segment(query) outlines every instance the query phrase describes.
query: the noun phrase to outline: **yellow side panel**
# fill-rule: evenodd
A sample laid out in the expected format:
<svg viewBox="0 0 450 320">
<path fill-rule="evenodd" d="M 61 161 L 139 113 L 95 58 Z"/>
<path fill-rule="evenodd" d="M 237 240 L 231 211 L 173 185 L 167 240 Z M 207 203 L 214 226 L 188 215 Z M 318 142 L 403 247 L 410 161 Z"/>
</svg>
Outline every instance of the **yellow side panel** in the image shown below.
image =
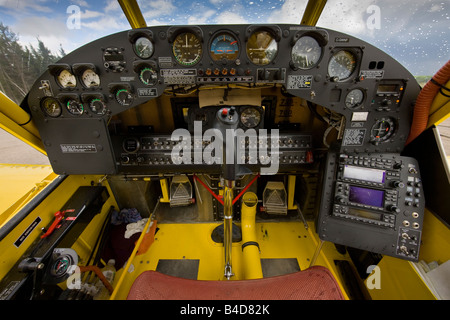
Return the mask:
<svg viewBox="0 0 450 320">
<path fill-rule="evenodd" d="M 373 300 L 434 300 L 436 299 L 416 271 L 410 262 L 396 258 L 385 256 L 378 265 L 380 268 L 380 284 L 379 282 L 380 289 L 373 288 L 368 290 Z"/>
<path fill-rule="evenodd" d="M 98 176 L 77 176 L 68 176 L 59 186 L 9 233 L 5 238 L 0 241 L 0 279 L 4 277 L 6 274 L 20 258 L 24 254 L 27 249 L 36 239 L 42 235 L 41 228 L 50 224 L 54 219 L 54 213 L 60 209 L 80 186 L 90 186 L 92 182 L 97 183 L 100 177 Z M 41 220 L 39 223 L 18 248 L 14 244 L 16 241 L 33 222 L 38 216 Z M 91 244 L 93 236 L 86 236 L 85 241 Z"/>
<path fill-rule="evenodd" d="M 53 173 L 51 166 L 47 165 L 28 165 L 0 164 L 0 226 L 5 220 L 3 213 L 17 202 L 16 206 L 20 206 L 26 199 L 26 194 L 34 189 L 32 188 L 41 189 L 41 185 L 36 186 L 42 182 L 45 184 L 50 182 L 58 176 Z"/>
</svg>

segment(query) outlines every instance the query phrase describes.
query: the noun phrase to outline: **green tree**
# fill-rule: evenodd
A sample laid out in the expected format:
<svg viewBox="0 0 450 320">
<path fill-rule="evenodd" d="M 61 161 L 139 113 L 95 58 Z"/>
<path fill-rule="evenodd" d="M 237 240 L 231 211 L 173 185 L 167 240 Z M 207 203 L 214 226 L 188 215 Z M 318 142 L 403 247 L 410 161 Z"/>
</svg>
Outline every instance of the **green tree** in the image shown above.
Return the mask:
<svg viewBox="0 0 450 320">
<path fill-rule="evenodd" d="M 7 26 L 0 22 L 0 57 L 3 57 L 0 60 L 0 90 L 3 92 L 15 102 L 19 104 L 23 99 L 37 78 L 45 71 L 49 64 L 55 63 L 65 55 L 64 49 L 61 47 L 58 54 L 54 55 L 39 38 L 37 48 L 35 48 L 31 45 L 23 47 L 20 45 L 18 36 Z"/>
</svg>

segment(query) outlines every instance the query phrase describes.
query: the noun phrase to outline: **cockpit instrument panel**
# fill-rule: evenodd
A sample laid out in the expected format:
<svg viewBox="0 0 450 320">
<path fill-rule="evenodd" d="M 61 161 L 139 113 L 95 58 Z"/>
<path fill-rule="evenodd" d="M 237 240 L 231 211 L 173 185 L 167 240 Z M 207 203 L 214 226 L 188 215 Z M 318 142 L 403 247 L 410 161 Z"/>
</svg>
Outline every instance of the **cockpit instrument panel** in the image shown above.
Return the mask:
<svg viewBox="0 0 450 320">
<path fill-rule="evenodd" d="M 50 159 L 57 163 L 56 172 L 71 173 L 74 167 L 78 167 L 77 173 L 120 173 L 117 159 L 103 172 L 100 165 L 90 166 L 100 153 L 110 157 L 115 153 L 109 126 L 112 117 L 161 97 L 168 91 L 184 87 L 186 92 L 217 86 L 234 86 L 236 91 L 260 87 L 282 89 L 283 94 L 298 98 L 343 116 L 339 148 L 340 152 L 355 153 L 385 152 L 400 153 L 409 133 L 414 101 L 421 89 L 410 73 L 390 56 L 370 44 L 349 35 L 323 28 L 283 24 L 252 25 L 157 26 L 120 32 L 92 42 L 72 52 L 48 68 L 31 89 L 24 107 L 30 110 L 46 147 Z M 237 108 L 240 121 L 245 128 L 260 127 L 261 118 L 257 108 Z M 64 132 L 75 127 L 82 127 L 87 123 L 92 132 L 83 136 Z M 276 117 L 288 115 L 292 110 L 285 109 Z M 76 159 L 83 159 L 83 169 Z"/>
</svg>

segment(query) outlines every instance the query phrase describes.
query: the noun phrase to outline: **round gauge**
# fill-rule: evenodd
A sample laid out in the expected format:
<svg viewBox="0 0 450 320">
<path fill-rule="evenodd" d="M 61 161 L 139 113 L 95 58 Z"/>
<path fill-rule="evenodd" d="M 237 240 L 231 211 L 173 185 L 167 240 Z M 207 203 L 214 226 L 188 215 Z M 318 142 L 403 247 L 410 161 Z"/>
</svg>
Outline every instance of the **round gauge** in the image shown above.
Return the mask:
<svg viewBox="0 0 450 320">
<path fill-rule="evenodd" d="M 100 99 L 96 98 L 96 99 L 91 100 L 89 104 L 89 108 L 92 113 L 96 115 L 103 115 L 106 113 L 107 109 L 106 104 Z"/>
<path fill-rule="evenodd" d="M 100 84 L 100 78 L 99 76 L 94 70 L 90 69 L 86 69 L 83 73 L 81 79 L 82 77 L 82 82 L 85 87 L 90 88 L 94 88 L 99 86 Z"/>
<path fill-rule="evenodd" d="M 387 140 L 394 134 L 395 130 L 395 122 L 396 121 L 391 118 L 383 118 L 381 119 L 376 121 L 372 127 L 371 130 L 371 141 L 374 142 L 383 142 Z"/>
<path fill-rule="evenodd" d="M 356 68 L 356 58 L 354 54 L 349 51 L 341 50 L 333 55 L 328 65 L 328 73 L 330 77 L 335 79 L 335 81 L 341 81 L 345 80 L 350 77 Z"/>
<path fill-rule="evenodd" d="M 359 107 L 362 103 L 364 99 L 364 94 L 362 90 L 360 89 L 352 89 L 347 95 L 345 99 L 345 106 L 351 109 Z"/>
<path fill-rule="evenodd" d="M 321 57 L 322 53 L 322 49 L 317 40 L 310 36 L 303 36 L 297 40 L 291 51 L 291 57 L 294 64 L 297 67 L 304 70 L 309 69 L 315 66 L 319 61 Z"/>
<path fill-rule="evenodd" d="M 133 95 L 126 89 L 119 89 L 116 93 L 115 97 L 116 97 L 117 102 L 123 106 L 128 106 L 132 103 L 133 99 Z"/>
<path fill-rule="evenodd" d="M 151 57 L 153 53 L 154 49 L 153 42 L 152 44 L 151 40 L 146 37 L 140 37 L 135 41 L 134 48 L 135 52 L 137 56 L 143 59 L 147 59 Z"/>
<path fill-rule="evenodd" d="M 276 57 L 278 49 L 278 44 L 275 39 L 270 32 L 264 31 L 258 31 L 253 33 L 248 40 L 246 49 L 248 57 L 254 64 L 259 65 L 266 65 L 272 62 L 275 57 Z"/>
<path fill-rule="evenodd" d="M 58 82 L 61 87 L 66 88 L 71 88 L 76 86 L 76 79 L 74 75 L 70 72 L 69 71 L 64 69 L 64 70 L 61 71 L 57 77 Z"/>
<path fill-rule="evenodd" d="M 242 111 L 240 118 L 241 122 L 245 127 L 249 128 L 253 128 L 257 126 L 258 126 L 261 121 L 261 115 L 260 111 L 256 108 L 251 107 Z"/>
<path fill-rule="evenodd" d="M 43 110 L 45 114 L 51 117 L 57 117 L 61 115 L 62 111 L 61 107 L 57 99 L 50 97 L 46 97 L 41 103 L 42 110 Z"/>
<path fill-rule="evenodd" d="M 239 45 L 237 39 L 229 33 L 221 33 L 215 37 L 211 43 L 210 50 L 211 56 L 214 61 L 219 61 L 224 59 L 224 61 L 235 60 L 239 57 Z"/>
<path fill-rule="evenodd" d="M 71 114 L 76 115 L 82 115 L 84 112 L 84 108 L 82 104 L 76 100 L 70 99 L 72 100 L 68 100 L 66 104 L 67 109 Z"/>
<path fill-rule="evenodd" d="M 147 85 L 154 85 L 157 83 L 158 77 L 157 73 L 151 68 L 149 67 L 145 67 L 140 71 L 140 75 L 139 77 L 142 82 Z"/>
<path fill-rule="evenodd" d="M 178 35 L 175 39 L 173 45 L 173 54 L 177 62 L 185 66 L 189 66 L 194 65 L 200 61 L 202 53 L 202 45 L 200 39 L 192 33 L 186 32 Z"/>
<path fill-rule="evenodd" d="M 72 257 L 68 255 L 62 255 L 56 259 L 53 264 L 50 271 L 51 275 L 58 278 L 65 276 L 68 271 L 69 268 L 73 263 Z"/>
</svg>

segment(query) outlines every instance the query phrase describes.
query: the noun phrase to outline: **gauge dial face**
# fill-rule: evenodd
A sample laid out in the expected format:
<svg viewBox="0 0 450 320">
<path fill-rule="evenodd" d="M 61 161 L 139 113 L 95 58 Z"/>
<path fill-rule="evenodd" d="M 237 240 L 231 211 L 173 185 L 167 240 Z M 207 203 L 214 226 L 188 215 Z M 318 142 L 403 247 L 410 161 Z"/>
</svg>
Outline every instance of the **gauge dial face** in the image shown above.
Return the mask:
<svg viewBox="0 0 450 320">
<path fill-rule="evenodd" d="M 329 63 L 328 68 L 328 73 L 331 78 L 336 78 L 338 82 L 345 80 L 352 75 L 356 68 L 356 58 L 354 54 L 349 51 L 342 50 L 333 55 Z"/>
<path fill-rule="evenodd" d="M 223 61 L 235 60 L 239 57 L 239 43 L 235 37 L 228 33 L 221 33 L 215 37 L 211 43 L 210 49 L 210 53 L 213 60 L 216 61 L 225 60 Z"/>
<path fill-rule="evenodd" d="M 383 142 L 387 140 L 394 134 L 395 130 L 395 120 L 394 120 L 390 118 L 383 118 L 381 119 L 376 121 L 372 127 L 371 130 L 371 138 L 372 142 Z"/>
<path fill-rule="evenodd" d="M 96 98 L 96 99 L 91 100 L 89 104 L 89 108 L 92 113 L 96 115 L 103 115 L 106 113 L 107 109 L 106 104 L 100 99 Z"/>
<path fill-rule="evenodd" d="M 71 88 L 76 86 L 76 79 L 74 75 L 70 72 L 67 70 L 62 70 L 57 77 L 58 82 L 61 87 L 66 88 Z"/>
<path fill-rule="evenodd" d="M 73 262 L 70 256 L 66 255 L 63 255 L 60 257 L 54 262 L 50 271 L 51 275 L 52 275 L 58 278 L 63 277 L 67 272 L 69 268 L 72 264 Z"/>
<path fill-rule="evenodd" d="M 261 121 L 261 114 L 259 110 L 255 108 L 251 107 L 242 111 L 240 118 L 241 122 L 245 127 L 249 128 L 253 128 L 257 126 L 258 126 Z"/>
<path fill-rule="evenodd" d="M 364 99 L 364 94 L 362 90 L 360 89 L 352 89 L 347 95 L 345 99 L 345 104 L 347 108 L 353 109 L 359 107 L 362 103 Z"/>
<path fill-rule="evenodd" d="M 115 97 L 116 97 L 117 102 L 123 106 L 128 106 L 132 103 L 133 99 L 133 95 L 126 89 L 119 89 L 116 93 Z"/>
<path fill-rule="evenodd" d="M 278 44 L 272 34 L 266 31 L 257 31 L 251 35 L 247 43 L 246 51 L 249 58 L 254 64 L 259 65 L 266 65 L 272 62 L 276 56 L 278 51 Z"/>
<path fill-rule="evenodd" d="M 322 53 L 322 49 L 317 40 L 310 36 L 303 36 L 297 40 L 291 51 L 291 57 L 294 65 L 301 69 L 309 69 L 315 66 L 319 61 L 321 57 Z"/>
<path fill-rule="evenodd" d="M 151 57 L 153 53 L 154 49 L 153 42 L 152 44 L 151 40 L 146 37 L 139 37 L 135 42 L 134 46 L 135 52 L 139 57 L 143 59 L 147 59 Z"/>
<path fill-rule="evenodd" d="M 87 69 L 83 72 L 82 77 L 82 81 L 84 86 L 88 88 L 94 88 L 100 86 L 100 78 L 98 74 L 95 71 L 91 69 Z"/>
<path fill-rule="evenodd" d="M 146 67 L 142 69 L 141 69 L 139 77 L 142 82 L 143 83 L 147 85 L 154 85 L 157 83 L 158 77 L 157 73 L 151 68 L 150 67 Z"/>
<path fill-rule="evenodd" d="M 190 66 L 194 65 L 200 61 L 202 54 L 202 45 L 200 39 L 192 33 L 186 32 L 178 35 L 175 39 L 173 45 L 173 54 L 177 62 L 185 66 Z"/>
<path fill-rule="evenodd" d="M 76 115 L 81 115 L 84 113 L 84 109 L 83 104 L 75 100 L 71 99 L 72 100 L 68 100 L 66 104 L 67 109 L 71 114 Z"/>
<path fill-rule="evenodd" d="M 59 103 L 55 98 L 49 97 L 43 100 L 41 104 L 42 109 L 45 113 L 47 115 L 51 117 L 57 117 L 61 115 L 62 111 L 61 107 Z"/>
</svg>

